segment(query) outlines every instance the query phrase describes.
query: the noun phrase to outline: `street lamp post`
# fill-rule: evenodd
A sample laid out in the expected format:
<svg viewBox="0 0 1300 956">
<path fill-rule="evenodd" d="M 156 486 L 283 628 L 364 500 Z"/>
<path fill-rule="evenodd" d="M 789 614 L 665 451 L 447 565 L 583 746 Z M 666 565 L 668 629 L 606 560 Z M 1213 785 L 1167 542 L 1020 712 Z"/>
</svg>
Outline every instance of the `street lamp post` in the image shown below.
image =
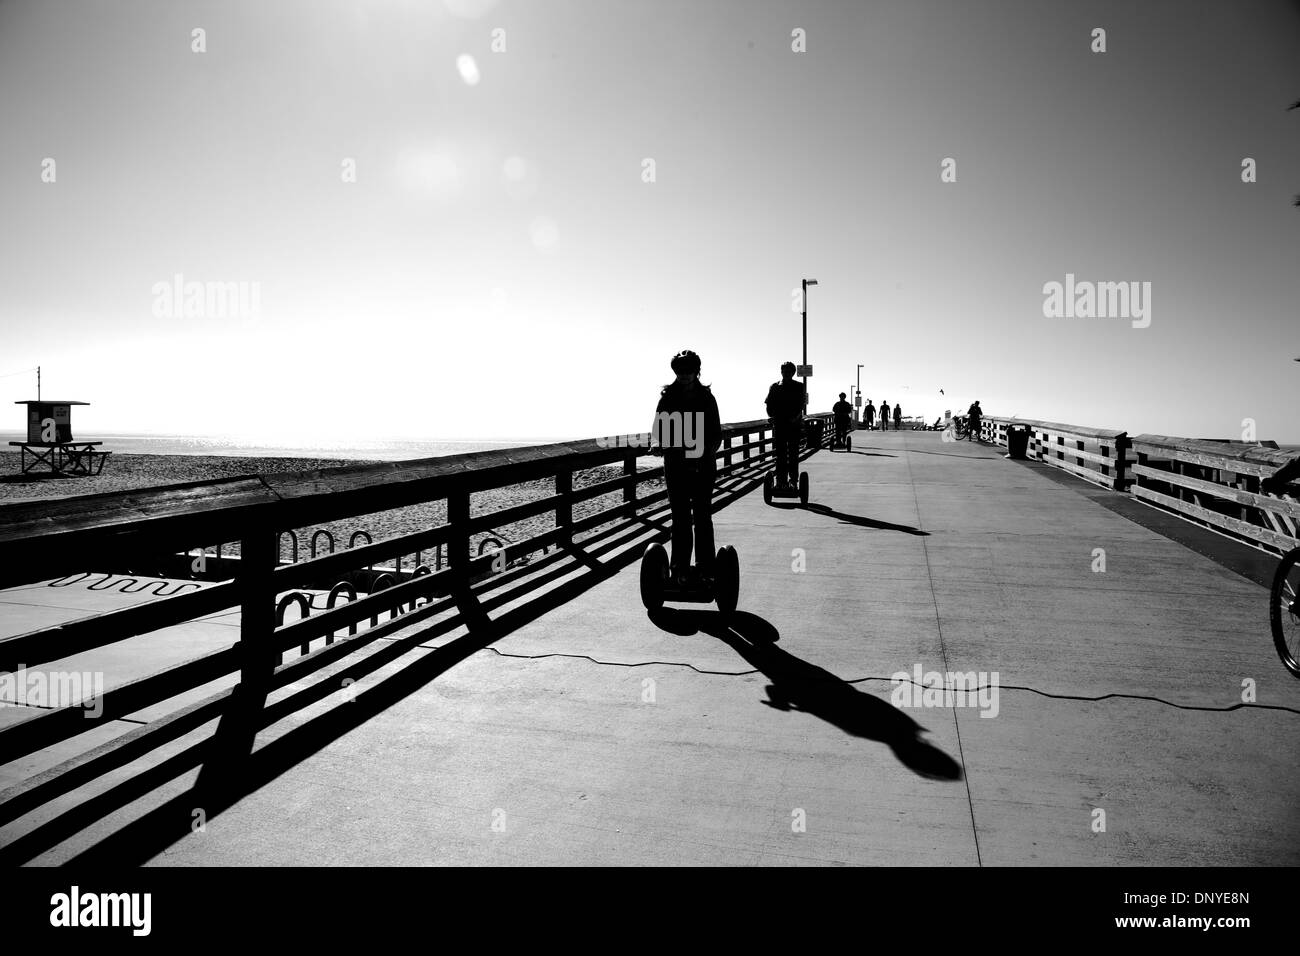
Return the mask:
<svg viewBox="0 0 1300 956">
<path fill-rule="evenodd" d="M 861 396 L 860 381 L 861 369 L 865 366 L 862 364 L 857 364 L 857 380 L 855 402 L 855 421 L 860 420 L 861 414 Z"/>
<path fill-rule="evenodd" d="M 814 279 L 802 279 L 802 322 L 803 356 L 802 363 L 806 370 L 808 362 L 807 341 L 807 288 L 811 285 L 817 285 L 818 281 Z M 804 413 L 807 413 L 808 402 L 807 383 L 806 385 L 807 374 L 801 376 L 805 391 Z"/>
</svg>

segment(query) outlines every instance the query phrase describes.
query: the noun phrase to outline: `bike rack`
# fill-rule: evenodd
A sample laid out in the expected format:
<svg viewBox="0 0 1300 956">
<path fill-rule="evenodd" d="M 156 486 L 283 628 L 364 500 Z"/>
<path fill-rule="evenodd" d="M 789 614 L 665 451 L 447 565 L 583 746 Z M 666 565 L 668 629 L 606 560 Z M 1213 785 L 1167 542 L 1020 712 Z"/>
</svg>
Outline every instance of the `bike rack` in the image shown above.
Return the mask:
<svg viewBox="0 0 1300 956">
<path fill-rule="evenodd" d="M 292 604 L 296 603 L 301 610 L 303 619 L 309 617 L 312 609 L 310 597 L 301 591 L 294 591 L 281 598 L 276 607 L 276 628 L 283 626 L 285 610 Z M 300 654 L 305 655 L 309 653 L 309 642 L 300 646 Z M 279 662 L 283 664 L 283 653 L 282 650 L 279 654 Z"/>
<path fill-rule="evenodd" d="M 351 549 L 355 547 L 358 538 L 364 536 L 367 545 L 372 544 L 373 539 L 369 532 L 364 530 L 358 530 L 353 532 L 349 539 L 348 548 Z M 365 567 L 367 571 L 374 571 L 373 561 Z"/>
<path fill-rule="evenodd" d="M 335 540 L 331 532 L 325 529 L 318 529 L 312 536 L 310 540 L 310 557 L 314 559 L 317 555 L 317 540 L 322 534 L 326 537 L 329 543 L 329 554 L 335 553 Z"/>
<path fill-rule="evenodd" d="M 281 547 L 280 542 L 285 534 L 289 535 L 292 543 L 290 563 L 298 564 L 298 553 L 299 547 L 297 535 L 293 530 L 286 530 L 280 532 L 277 536 L 277 559 L 279 555 Z"/>
<path fill-rule="evenodd" d="M 333 586 L 328 595 L 325 607 L 327 610 L 333 609 L 340 594 L 347 593 L 349 602 L 354 602 L 358 599 L 356 590 L 350 582 L 342 581 Z M 357 632 L 357 626 L 354 622 L 349 625 L 349 636 L 355 636 Z M 332 644 L 334 639 L 334 632 L 330 631 L 326 637 L 326 645 Z"/>
<path fill-rule="evenodd" d="M 430 575 L 433 573 L 427 565 L 421 564 L 414 569 L 411 576 L 412 580 L 417 577 L 426 575 Z M 418 604 L 419 598 L 417 597 L 412 599 L 411 605 L 413 610 L 421 605 Z M 425 598 L 425 605 L 433 603 L 432 596 Z"/>
<path fill-rule="evenodd" d="M 397 581 L 393 574 L 386 572 L 378 576 L 371 586 L 370 594 L 372 595 L 395 585 Z M 403 613 L 401 609 L 402 605 L 399 603 L 389 610 L 390 615 L 389 620 L 393 620 Z M 370 627 L 377 626 L 379 618 L 379 611 L 372 617 Z"/>
</svg>

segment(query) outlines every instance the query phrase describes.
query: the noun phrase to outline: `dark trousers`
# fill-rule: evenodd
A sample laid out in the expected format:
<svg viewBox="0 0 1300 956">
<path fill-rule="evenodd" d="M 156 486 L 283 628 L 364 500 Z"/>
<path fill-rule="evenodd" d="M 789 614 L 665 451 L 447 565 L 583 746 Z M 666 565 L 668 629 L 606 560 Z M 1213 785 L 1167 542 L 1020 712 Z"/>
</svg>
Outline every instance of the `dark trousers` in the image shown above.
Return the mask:
<svg viewBox="0 0 1300 956">
<path fill-rule="evenodd" d="M 665 475 L 672 521 L 670 569 L 675 573 L 689 567 L 693 544 L 696 566 L 703 574 L 712 574 L 715 562 L 714 533 L 711 512 L 711 504 L 716 468 L 679 456 L 665 457 Z"/>
<path fill-rule="evenodd" d="M 776 478 L 779 483 L 794 484 L 797 480 L 799 443 L 802 423 L 791 423 L 774 426 L 774 440 L 776 455 Z"/>
</svg>

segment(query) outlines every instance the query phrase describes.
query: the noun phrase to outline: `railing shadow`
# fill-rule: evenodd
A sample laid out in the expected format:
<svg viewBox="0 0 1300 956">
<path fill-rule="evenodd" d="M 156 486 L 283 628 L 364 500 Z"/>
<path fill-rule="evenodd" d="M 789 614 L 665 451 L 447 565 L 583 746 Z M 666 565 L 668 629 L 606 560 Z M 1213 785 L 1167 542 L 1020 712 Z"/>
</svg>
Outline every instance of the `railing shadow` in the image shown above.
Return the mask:
<svg viewBox="0 0 1300 956">
<path fill-rule="evenodd" d="M 717 612 L 666 608 L 649 614 L 655 624 L 673 633 L 688 635 L 701 632 L 719 639 L 772 682 L 764 688 L 769 697 L 760 703 L 783 712 L 797 711 L 815 716 L 851 735 L 886 744 L 903 764 L 921 777 L 953 782 L 962 779 L 961 766 L 941 749 L 922 739 L 925 729 L 899 708 L 859 689 L 821 667 L 800 658 L 777 646 L 780 636 L 773 624 L 754 614 L 738 612 L 727 618 Z"/>
<path fill-rule="evenodd" d="M 0 808 L 0 825 L 8 824 L 217 720 L 214 733 L 41 823 L 0 848 L 0 866 L 24 864 L 198 768 L 192 787 L 116 830 L 74 857 L 71 863 L 127 866 L 144 864 L 193 831 L 198 819 L 206 824 L 236 803 L 501 638 L 570 601 L 639 560 L 646 541 L 667 539 L 669 522 L 666 509 L 654 509 L 571 545 L 512 575 L 514 586 L 463 584 L 453 589 L 454 614 L 405 636 L 388 640 L 367 656 L 352 659 L 361 648 L 414 625 L 399 618 L 323 648 L 269 676 L 265 687 L 238 686 L 185 708 L 5 792 Z M 338 693 L 344 687 L 414 654 L 420 654 L 375 684 L 257 749 L 257 735 L 293 714 Z M 725 477 L 715 493 L 714 510 L 757 489 L 768 467 L 760 464 Z M 347 656 L 347 667 L 329 674 L 269 705 L 268 694 Z M 555 586 L 492 618 L 488 609 L 510 604 L 552 582 Z M 427 642 L 463 627 L 467 633 L 432 649 Z"/>
</svg>

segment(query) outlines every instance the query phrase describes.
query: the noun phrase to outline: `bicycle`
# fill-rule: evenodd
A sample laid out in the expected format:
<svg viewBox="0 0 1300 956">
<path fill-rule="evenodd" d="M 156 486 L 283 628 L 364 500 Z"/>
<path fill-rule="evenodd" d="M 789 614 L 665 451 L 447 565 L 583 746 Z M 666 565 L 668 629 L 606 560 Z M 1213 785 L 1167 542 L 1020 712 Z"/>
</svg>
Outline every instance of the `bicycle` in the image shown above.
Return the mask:
<svg viewBox="0 0 1300 956">
<path fill-rule="evenodd" d="M 1270 625 L 1276 651 L 1281 661 L 1294 678 L 1300 679 L 1300 590 L 1300 548 L 1294 548 L 1284 554 L 1275 573 L 1270 592 Z M 1261 483 L 1261 492 L 1281 494 L 1297 470 L 1298 458 Z"/>
<path fill-rule="evenodd" d="M 1283 664 L 1294 677 L 1300 679 L 1300 662 L 1296 659 L 1300 651 L 1300 548 L 1294 548 L 1284 555 L 1275 574 L 1271 590 L 1270 621 L 1276 651 Z"/>
<path fill-rule="evenodd" d="M 964 416 L 958 416 L 951 419 L 952 425 L 953 441 L 968 440 L 972 440 L 972 433 L 968 418 Z"/>
</svg>

